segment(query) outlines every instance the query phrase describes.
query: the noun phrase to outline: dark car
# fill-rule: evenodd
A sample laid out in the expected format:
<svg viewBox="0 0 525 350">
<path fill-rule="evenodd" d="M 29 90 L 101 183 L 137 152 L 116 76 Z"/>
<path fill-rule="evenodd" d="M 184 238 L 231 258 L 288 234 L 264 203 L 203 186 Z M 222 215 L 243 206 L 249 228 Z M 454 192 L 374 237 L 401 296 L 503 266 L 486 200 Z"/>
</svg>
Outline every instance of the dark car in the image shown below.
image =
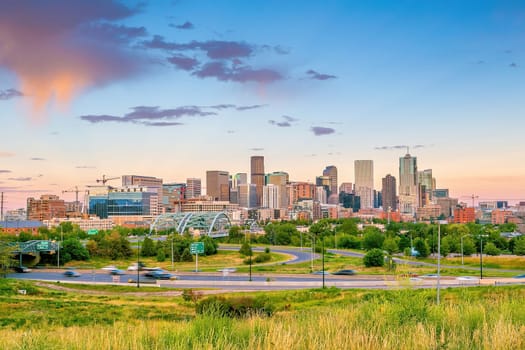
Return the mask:
<svg viewBox="0 0 525 350">
<path fill-rule="evenodd" d="M 122 275 L 126 274 L 126 272 L 120 269 L 118 269 L 114 268 L 116 269 L 109 270 L 109 274 L 114 275 Z"/>
<path fill-rule="evenodd" d="M 80 273 L 74 270 L 67 270 L 64 272 L 64 276 L 69 277 L 80 277 L 81 275 Z"/>
<path fill-rule="evenodd" d="M 175 279 L 176 277 L 168 272 L 167 272 L 163 270 L 152 270 L 154 271 L 149 271 L 146 273 L 144 275 L 151 278 L 164 280 Z"/>
<path fill-rule="evenodd" d="M 344 269 L 333 273 L 333 275 L 353 275 L 357 274 L 357 271 L 349 269 Z"/>
<path fill-rule="evenodd" d="M 312 272 L 312 274 L 319 275 L 330 275 L 330 272 L 326 271 L 318 270 L 320 271 L 316 271 Z"/>
<path fill-rule="evenodd" d="M 525 274 L 521 274 L 521 275 L 514 276 L 513 278 L 516 278 L 521 279 L 525 278 Z"/>
<path fill-rule="evenodd" d="M 14 267 L 15 272 L 20 273 L 26 273 L 31 272 L 31 269 L 27 268 L 29 267 L 23 266 L 18 266 Z"/>
</svg>

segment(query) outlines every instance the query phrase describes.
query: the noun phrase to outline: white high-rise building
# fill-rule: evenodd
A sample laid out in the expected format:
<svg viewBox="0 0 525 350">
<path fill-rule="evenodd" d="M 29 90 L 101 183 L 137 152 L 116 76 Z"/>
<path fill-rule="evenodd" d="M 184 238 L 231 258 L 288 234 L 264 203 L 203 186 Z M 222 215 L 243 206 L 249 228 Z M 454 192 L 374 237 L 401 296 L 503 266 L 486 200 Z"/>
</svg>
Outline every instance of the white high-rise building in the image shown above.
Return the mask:
<svg viewBox="0 0 525 350">
<path fill-rule="evenodd" d="M 263 187 L 263 207 L 266 208 L 275 209 L 279 209 L 281 206 L 281 186 L 272 184 L 268 184 Z"/>
<path fill-rule="evenodd" d="M 202 189 L 201 183 L 201 179 L 199 178 L 187 178 L 186 181 L 186 198 L 189 199 L 193 198 L 197 198 L 201 196 L 201 187 Z"/>
<path fill-rule="evenodd" d="M 418 207 L 418 181 L 417 158 L 407 153 L 404 157 L 399 157 L 399 209 L 401 213 L 414 215 Z"/>
<path fill-rule="evenodd" d="M 361 208 L 365 209 L 374 208 L 374 187 L 373 160 L 354 160 L 355 178 L 355 194 L 360 197 Z"/>
</svg>

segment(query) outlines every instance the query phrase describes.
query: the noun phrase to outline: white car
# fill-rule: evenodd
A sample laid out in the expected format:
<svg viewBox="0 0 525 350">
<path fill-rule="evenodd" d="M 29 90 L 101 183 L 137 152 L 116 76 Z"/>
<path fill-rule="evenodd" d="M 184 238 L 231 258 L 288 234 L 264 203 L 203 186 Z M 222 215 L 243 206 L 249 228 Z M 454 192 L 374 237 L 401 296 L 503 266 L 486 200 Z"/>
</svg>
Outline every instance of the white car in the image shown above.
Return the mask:
<svg viewBox="0 0 525 350">
<path fill-rule="evenodd" d="M 103 270 L 110 271 L 118 269 L 116 266 L 110 265 L 108 266 L 106 266 L 100 269 Z"/>
<path fill-rule="evenodd" d="M 456 280 L 461 281 L 476 281 L 480 279 L 478 277 L 470 276 L 459 276 L 461 277 L 457 277 Z"/>
</svg>

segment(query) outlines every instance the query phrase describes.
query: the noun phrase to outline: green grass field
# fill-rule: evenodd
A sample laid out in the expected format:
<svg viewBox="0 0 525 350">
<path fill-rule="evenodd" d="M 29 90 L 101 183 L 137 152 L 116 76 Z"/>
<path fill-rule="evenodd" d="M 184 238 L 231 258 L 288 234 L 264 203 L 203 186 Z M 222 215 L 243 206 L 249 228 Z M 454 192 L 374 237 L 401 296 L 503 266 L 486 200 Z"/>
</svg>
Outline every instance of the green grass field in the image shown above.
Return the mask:
<svg viewBox="0 0 525 350">
<path fill-rule="evenodd" d="M 253 316 L 246 319 L 235 319 L 196 315 L 193 303 L 178 296 L 163 297 L 150 293 L 135 295 L 124 290 L 103 295 L 88 295 L 89 285 L 78 291 L 58 291 L 23 281 L 5 279 L 0 281 L 0 349 L 193 349 L 492 349 L 525 349 L 525 287 L 480 287 L 442 290 L 442 305 L 435 305 L 435 290 L 406 289 L 387 291 L 325 289 L 255 293 L 249 295 L 264 295 L 275 305 L 276 313 L 270 317 Z M 26 289 L 27 295 L 17 294 L 18 289 Z"/>
</svg>

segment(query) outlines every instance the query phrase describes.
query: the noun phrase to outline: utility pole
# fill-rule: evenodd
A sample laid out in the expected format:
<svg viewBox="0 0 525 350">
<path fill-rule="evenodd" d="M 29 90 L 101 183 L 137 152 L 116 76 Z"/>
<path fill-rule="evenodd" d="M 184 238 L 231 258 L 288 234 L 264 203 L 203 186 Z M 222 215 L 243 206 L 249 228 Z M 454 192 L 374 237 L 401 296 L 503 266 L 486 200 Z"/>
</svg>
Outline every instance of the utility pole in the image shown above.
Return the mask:
<svg viewBox="0 0 525 350">
<path fill-rule="evenodd" d="M 0 220 L 3 220 L 4 216 L 4 194 L 2 191 L 0 194 Z"/>
</svg>

